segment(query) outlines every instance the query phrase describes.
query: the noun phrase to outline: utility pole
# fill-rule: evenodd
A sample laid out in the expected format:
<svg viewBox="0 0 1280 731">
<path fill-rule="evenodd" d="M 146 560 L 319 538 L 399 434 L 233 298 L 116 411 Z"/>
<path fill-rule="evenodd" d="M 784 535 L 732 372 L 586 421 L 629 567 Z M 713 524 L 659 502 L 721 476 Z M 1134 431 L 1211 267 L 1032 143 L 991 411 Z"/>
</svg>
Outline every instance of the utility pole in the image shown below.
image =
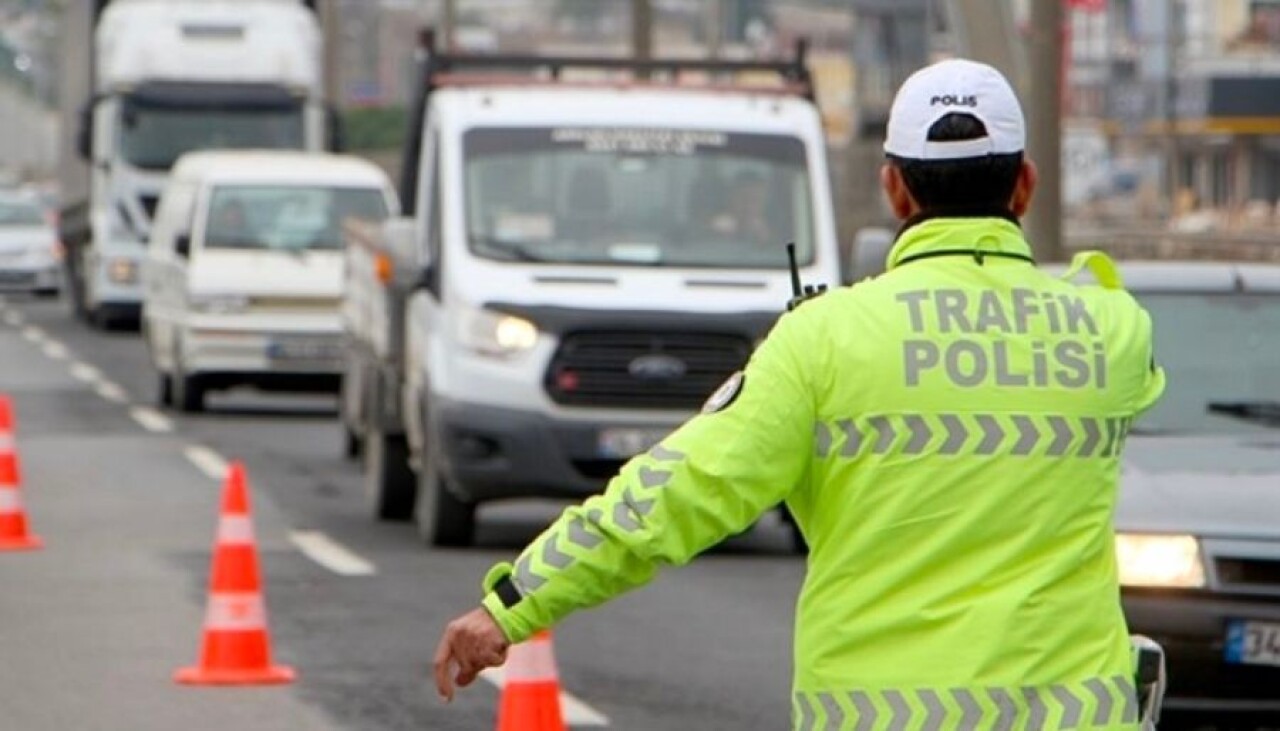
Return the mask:
<svg viewBox="0 0 1280 731">
<path fill-rule="evenodd" d="M 1028 39 L 1030 81 L 1025 87 L 1029 103 L 1028 156 L 1038 165 L 1039 181 L 1030 212 L 1025 223 L 1029 241 L 1038 260 L 1045 262 L 1061 260 L 1062 256 L 1062 206 L 1061 125 L 1064 76 L 1064 13 L 1062 0 L 1032 0 Z"/>
<path fill-rule="evenodd" d="M 338 109 L 343 103 L 341 70 L 342 62 L 341 10 L 338 6 L 338 0 L 321 0 L 316 9 L 321 23 L 323 48 L 323 64 L 322 79 L 326 102 Z"/>
<path fill-rule="evenodd" d="M 441 39 L 442 47 L 447 52 L 453 52 L 457 50 L 455 47 L 457 16 L 456 0 L 442 0 L 441 9 Z"/>
<path fill-rule="evenodd" d="M 715 59 L 720 56 L 723 34 L 724 19 L 722 11 L 722 0 L 704 0 L 706 7 L 704 20 L 707 30 L 706 45 L 708 58 Z"/>
<path fill-rule="evenodd" d="M 631 0 L 632 55 L 636 60 L 646 60 L 652 58 L 652 47 L 653 17 L 652 8 L 650 0 Z"/>
</svg>

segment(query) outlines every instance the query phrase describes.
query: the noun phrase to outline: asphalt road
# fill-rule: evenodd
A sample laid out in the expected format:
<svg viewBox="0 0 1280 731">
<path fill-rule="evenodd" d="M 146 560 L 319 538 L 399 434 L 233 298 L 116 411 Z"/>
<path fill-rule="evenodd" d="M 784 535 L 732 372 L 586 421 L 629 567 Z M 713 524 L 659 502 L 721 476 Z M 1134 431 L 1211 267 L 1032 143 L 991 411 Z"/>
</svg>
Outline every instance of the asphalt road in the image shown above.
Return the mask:
<svg viewBox="0 0 1280 731">
<path fill-rule="evenodd" d="M 356 729 L 372 731 L 493 729 L 498 691 L 483 681 L 444 707 L 429 686 L 427 668 L 439 631 L 449 618 L 475 605 L 483 572 L 497 560 L 510 559 L 563 505 L 533 502 L 483 509 L 479 548 L 468 550 L 426 550 L 410 525 L 375 524 L 364 512 L 357 465 L 340 457 L 341 435 L 332 398 L 236 393 L 213 397 L 210 414 L 182 417 L 155 408 L 156 378 L 137 333 L 100 333 L 71 320 L 63 303 L 9 299 L 0 311 L 0 392 L 10 394 L 16 407 L 26 509 L 46 548 L 35 553 L 0 553 L 0 728 L 27 731 Z M 788 727 L 791 621 L 804 564 L 786 551 L 786 531 L 770 522 L 725 547 L 603 608 L 568 619 L 554 636 L 562 686 L 586 706 L 574 715 L 616 729 L 779 729 Z M 287 687 L 238 689 L 188 688 L 173 684 L 171 673 L 196 659 L 220 482 L 216 477 L 226 460 L 243 460 L 249 471 L 276 660 L 295 666 L 301 679 Z M 373 573 L 350 575 L 333 570 L 333 550 L 321 549 L 319 561 L 299 548 L 299 532 L 365 561 Z"/>
</svg>

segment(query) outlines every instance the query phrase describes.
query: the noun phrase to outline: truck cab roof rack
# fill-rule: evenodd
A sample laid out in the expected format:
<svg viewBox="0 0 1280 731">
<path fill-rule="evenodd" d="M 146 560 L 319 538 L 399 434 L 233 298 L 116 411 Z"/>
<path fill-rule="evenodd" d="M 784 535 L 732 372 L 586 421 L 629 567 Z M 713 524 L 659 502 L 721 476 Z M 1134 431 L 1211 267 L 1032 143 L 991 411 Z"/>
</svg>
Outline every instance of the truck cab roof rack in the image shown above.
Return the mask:
<svg viewBox="0 0 1280 731">
<path fill-rule="evenodd" d="M 542 56 L 523 54 L 463 54 L 437 51 L 435 29 L 425 28 L 419 32 L 418 68 L 420 81 L 410 113 L 410 126 L 405 141 L 400 184 L 401 202 L 406 215 L 414 215 L 417 200 L 417 170 L 421 149 L 421 137 L 428 99 L 433 91 L 447 87 L 486 86 L 499 85 L 605 87 L 640 87 L 782 94 L 814 100 L 814 85 L 807 63 L 808 41 L 799 38 L 790 58 L 769 60 L 744 60 L 562 56 Z M 691 74 L 701 78 L 730 77 L 730 81 L 687 83 Z M 757 82 L 757 77 L 776 77 L 777 84 L 770 86 Z M 566 78 L 573 71 L 587 72 L 586 78 Z M 745 84 L 735 77 L 750 75 L 755 83 Z"/>
</svg>

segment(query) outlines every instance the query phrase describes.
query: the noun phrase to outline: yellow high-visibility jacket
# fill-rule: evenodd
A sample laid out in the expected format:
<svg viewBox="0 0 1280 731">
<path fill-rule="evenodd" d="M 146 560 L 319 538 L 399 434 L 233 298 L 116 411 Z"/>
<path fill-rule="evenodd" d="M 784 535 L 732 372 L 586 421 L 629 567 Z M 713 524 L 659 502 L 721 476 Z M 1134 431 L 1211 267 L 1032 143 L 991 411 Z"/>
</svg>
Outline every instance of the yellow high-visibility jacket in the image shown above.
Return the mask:
<svg viewBox="0 0 1280 731">
<path fill-rule="evenodd" d="M 806 303 L 783 317 L 740 374 L 725 385 L 704 410 L 646 454 L 631 460 L 602 494 L 570 509 L 514 561 L 489 571 L 484 603 L 512 642 L 648 581 L 661 565 L 685 563 L 785 500 L 811 548 L 796 623 L 793 721 L 795 729 L 1137 729 L 1137 712 L 1127 629 L 1120 605 L 1112 526 L 1121 452 L 1132 421 L 1162 394 L 1165 378 L 1153 360 L 1151 322 L 1101 255 L 1083 256 L 1101 284 L 1077 285 L 1036 269 L 1018 225 L 994 219 L 929 219 L 904 231 L 890 254 L 887 274 Z"/>
</svg>

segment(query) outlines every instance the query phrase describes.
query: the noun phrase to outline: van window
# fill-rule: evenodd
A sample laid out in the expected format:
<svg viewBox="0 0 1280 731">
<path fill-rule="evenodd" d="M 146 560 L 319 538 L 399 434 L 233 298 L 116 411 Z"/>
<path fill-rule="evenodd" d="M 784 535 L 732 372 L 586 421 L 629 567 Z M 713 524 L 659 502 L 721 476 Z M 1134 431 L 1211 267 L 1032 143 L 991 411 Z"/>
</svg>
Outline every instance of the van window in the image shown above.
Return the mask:
<svg viewBox="0 0 1280 731">
<path fill-rule="evenodd" d="M 794 136 L 661 129 L 575 128 L 476 128 L 464 136 L 467 223 L 470 248 L 476 255 L 496 259 L 591 264 L 627 264 L 653 266 L 784 268 L 787 264 L 784 245 L 794 240 L 800 263 L 811 263 L 814 251 L 811 195 L 804 142 Z"/>
<path fill-rule="evenodd" d="M 378 223 L 388 216 L 382 190 L 374 188 L 339 187 L 221 185 L 214 188 L 211 194 L 203 246 L 211 248 L 291 250 L 312 249 L 341 249 L 343 241 L 341 230 L 344 220 L 354 217 Z"/>
</svg>

